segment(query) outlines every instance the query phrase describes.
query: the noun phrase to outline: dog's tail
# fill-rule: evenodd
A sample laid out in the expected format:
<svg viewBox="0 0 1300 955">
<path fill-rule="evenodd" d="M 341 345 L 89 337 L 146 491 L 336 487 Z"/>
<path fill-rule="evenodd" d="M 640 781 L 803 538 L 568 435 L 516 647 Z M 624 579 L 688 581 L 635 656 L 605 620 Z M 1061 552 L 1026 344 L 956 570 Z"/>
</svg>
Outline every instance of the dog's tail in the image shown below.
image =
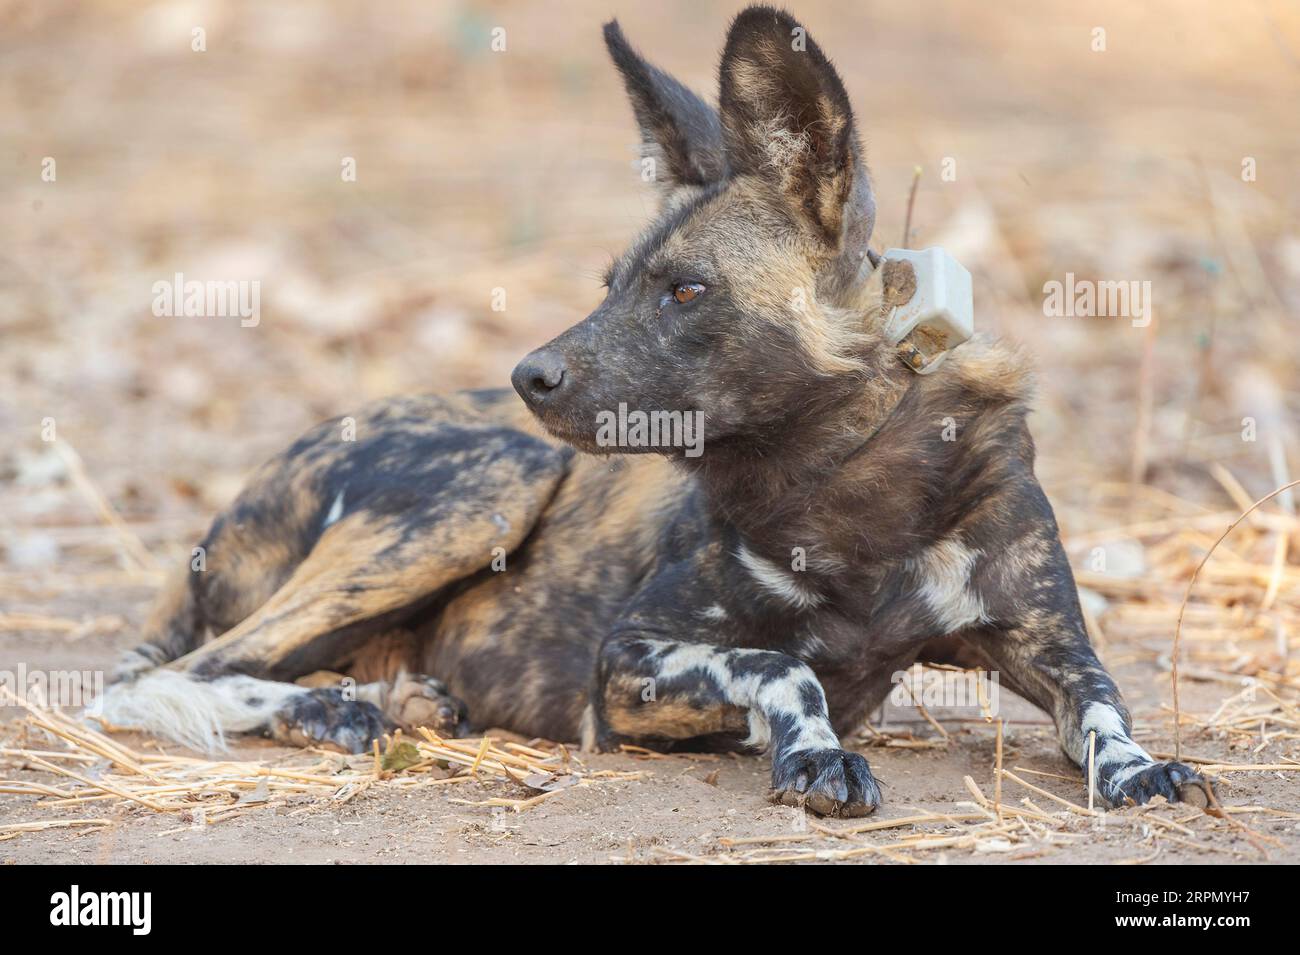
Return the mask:
<svg viewBox="0 0 1300 955">
<path fill-rule="evenodd" d="M 223 676 L 213 680 L 203 680 L 182 671 L 160 668 L 143 673 L 132 680 L 113 683 L 86 714 L 114 728 L 133 729 L 155 735 L 208 754 L 227 751 L 226 734 L 259 732 L 267 728 L 273 715 L 284 707 L 290 698 L 306 692 L 295 684 L 273 682 L 240 675 Z"/>
</svg>

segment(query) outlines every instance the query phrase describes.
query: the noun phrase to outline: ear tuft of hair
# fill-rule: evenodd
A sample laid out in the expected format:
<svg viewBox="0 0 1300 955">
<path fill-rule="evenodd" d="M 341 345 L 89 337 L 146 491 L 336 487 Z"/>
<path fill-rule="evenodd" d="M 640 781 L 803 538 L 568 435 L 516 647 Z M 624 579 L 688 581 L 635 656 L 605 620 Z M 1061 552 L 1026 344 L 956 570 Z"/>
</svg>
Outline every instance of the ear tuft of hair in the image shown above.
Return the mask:
<svg viewBox="0 0 1300 955">
<path fill-rule="evenodd" d="M 666 165 L 666 176 L 655 175 L 656 181 L 669 186 L 706 185 L 722 178 L 726 171 L 723 155 L 721 125 L 716 111 L 682 83 L 645 60 L 628 42 L 616 19 L 604 25 L 604 38 L 611 57 L 621 75 L 638 123 L 646 153 Z"/>
</svg>

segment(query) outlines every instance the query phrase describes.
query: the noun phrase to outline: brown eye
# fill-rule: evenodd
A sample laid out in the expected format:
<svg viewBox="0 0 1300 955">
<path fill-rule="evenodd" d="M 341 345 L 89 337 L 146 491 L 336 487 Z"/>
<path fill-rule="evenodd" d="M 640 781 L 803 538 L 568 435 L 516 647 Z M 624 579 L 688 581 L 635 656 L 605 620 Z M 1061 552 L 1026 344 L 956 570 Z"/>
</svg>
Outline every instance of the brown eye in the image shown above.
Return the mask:
<svg viewBox="0 0 1300 955">
<path fill-rule="evenodd" d="M 699 283 L 682 283 L 674 286 L 673 296 L 674 300 L 680 304 L 686 304 L 693 300 L 705 290 L 703 285 Z"/>
</svg>

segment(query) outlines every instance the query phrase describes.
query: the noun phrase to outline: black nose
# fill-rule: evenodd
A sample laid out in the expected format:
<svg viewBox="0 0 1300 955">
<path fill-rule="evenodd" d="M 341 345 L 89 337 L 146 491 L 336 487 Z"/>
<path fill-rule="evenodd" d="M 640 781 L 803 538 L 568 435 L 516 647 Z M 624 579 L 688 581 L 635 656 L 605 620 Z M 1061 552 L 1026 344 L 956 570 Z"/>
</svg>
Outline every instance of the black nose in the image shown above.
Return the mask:
<svg viewBox="0 0 1300 955">
<path fill-rule="evenodd" d="M 530 405 L 539 405 L 559 391 L 570 381 L 563 356 L 553 350 L 543 348 L 529 354 L 517 365 L 512 374 L 512 383 L 519 395 Z"/>
</svg>

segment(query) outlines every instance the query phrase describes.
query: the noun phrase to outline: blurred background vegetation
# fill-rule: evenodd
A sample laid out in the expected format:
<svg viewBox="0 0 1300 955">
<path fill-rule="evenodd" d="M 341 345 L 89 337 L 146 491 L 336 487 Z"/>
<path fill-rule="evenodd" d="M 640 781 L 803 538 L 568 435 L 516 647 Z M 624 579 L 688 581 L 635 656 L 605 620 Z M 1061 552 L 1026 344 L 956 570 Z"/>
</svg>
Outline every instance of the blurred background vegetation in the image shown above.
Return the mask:
<svg viewBox="0 0 1300 955">
<path fill-rule="evenodd" d="M 4 238 L 0 250 L 0 533 L 8 598 L 29 598 L 33 571 L 80 574 L 122 565 L 115 539 L 66 529 L 95 522 L 97 508 L 40 433 L 50 417 L 96 487 L 161 563 L 181 552 L 252 468 L 312 423 L 385 393 L 505 384 L 516 358 L 583 316 L 600 300 L 599 271 L 652 214 L 653 194 L 638 180 L 631 113 L 602 45 L 599 25 L 612 14 L 652 60 L 713 99 L 718 49 L 736 2 L 506 2 L 265 3 L 36 0 L 0 3 L 0 193 Z M 1233 499 L 1208 466 L 1221 463 L 1256 497 L 1299 466 L 1295 427 L 1300 406 L 1300 136 L 1300 7 L 1286 0 L 1240 2 L 806 2 L 792 8 L 839 66 L 858 110 L 880 205 L 876 247 L 898 245 L 913 167 L 922 167 L 912 245 L 944 244 L 974 272 L 978 324 L 1022 344 L 1038 369 L 1040 470 L 1070 533 L 1114 523 L 1106 511 L 1140 498 L 1179 515 L 1229 507 Z M 1123 319 L 1045 318 L 1042 284 L 1070 272 L 1082 279 L 1151 281 L 1157 325 L 1146 331 Z M 152 285 L 179 272 L 192 279 L 261 280 L 262 322 L 154 316 Z M 1245 416 L 1259 420 L 1259 441 L 1240 440 Z M 356 182 L 340 176 L 344 157 L 356 159 Z M 506 289 L 506 310 L 491 310 L 493 288 Z M 41 179 L 45 157 L 56 159 L 56 181 Z M 506 50 L 491 50 L 495 27 L 505 28 Z M 956 180 L 940 178 L 944 158 L 955 160 Z M 1242 181 L 1243 159 L 1254 159 L 1256 180 Z M 199 27 L 207 50 L 191 49 Z"/>
</svg>

